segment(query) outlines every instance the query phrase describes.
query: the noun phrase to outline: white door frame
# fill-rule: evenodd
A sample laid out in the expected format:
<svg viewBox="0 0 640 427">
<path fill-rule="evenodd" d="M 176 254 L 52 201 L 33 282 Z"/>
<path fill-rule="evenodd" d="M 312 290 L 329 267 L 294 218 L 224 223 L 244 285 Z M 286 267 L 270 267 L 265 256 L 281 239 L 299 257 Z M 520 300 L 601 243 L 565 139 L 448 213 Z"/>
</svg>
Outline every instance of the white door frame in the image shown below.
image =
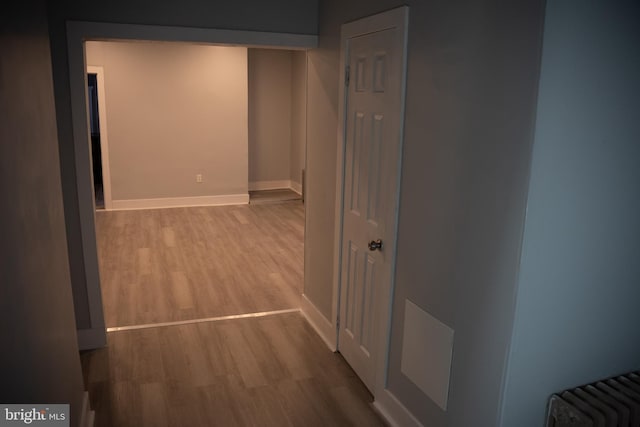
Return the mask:
<svg viewBox="0 0 640 427">
<path fill-rule="evenodd" d="M 85 46 L 86 41 L 132 40 L 141 41 L 172 41 L 222 45 L 306 50 L 317 47 L 319 37 L 311 35 L 262 32 L 148 25 L 122 24 L 75 21 L 67 21 L 67 45 L 73 138 L 80 227 L 90 321 L 90 328 L 78 330 L 78 341 L 80 350 L 100 348 L 106 345 L 106 332 L 102 302 L 96 237 L 93 183 L 89 145 L 89 132 Z"/>
<path fill-rule="evenodd" d="M 106 108 L 106 99 L 104 81 L 104 70 L 102 66 L 87 66 L 87 74 L 96 74 L 97 84 L 98 110 L 99 126 L 100 139 L 101 159 L 103 188 L 104 206 L 104 210 L 110 210 L 112 206 L 111 184 L 110 171 L 108 140 L 108 132 Z M 95 207 L 95 199 L 94 204 Z"/>
<path fill-rule="evenodd" d="M 385 325 L 378 340 L 375 357 L 376 363 L 376 375 L 374 397 L 378 396 L 386 389 L 387 381 L 387 366 L 395 273 L 398 214 L 400 187 L 401 165 L 402 157 L 401 153 L 404 134 L 404 125 L 406 86 L 409 9 L 406 5 L 398 8 L 342 25 L 341 34 L 341 51 L 340 68 L 341 72 L 339 90 L 339 108 L 336 193 L 334 243 L 332 321 L 336 329 L 335 346 L 339 351 L 339 335 L 338 318 L 340 311 L 343 213 L 345 164 L 347 98 L 348 92 L 345 82 L 349 55 L 347 42 L 349 38 L 393 28 L 397 29 L 403 38 L 403 47 L 400 53 L 402 65 L 400 74 L 401 84 L 401 95 L 399 117 L 399 137 L 398 176 L 395 203 L 395 217 L 390 227 L 393 237 L 385 246 L 391 254 L 391 273 L 388 298 L 379 298 L 377 312 Z"/>
</svg>

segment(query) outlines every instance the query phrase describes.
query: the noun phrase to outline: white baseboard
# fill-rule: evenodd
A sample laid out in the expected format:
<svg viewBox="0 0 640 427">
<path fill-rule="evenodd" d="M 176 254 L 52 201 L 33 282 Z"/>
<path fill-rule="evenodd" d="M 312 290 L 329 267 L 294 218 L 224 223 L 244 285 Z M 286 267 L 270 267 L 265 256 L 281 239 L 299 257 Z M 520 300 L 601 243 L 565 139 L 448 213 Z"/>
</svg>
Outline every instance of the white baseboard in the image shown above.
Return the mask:
<svg viewBox="0 0 640 427">
<path fill-rule="evenodd" d="M 92 329 L 85 329 L 77 330 L 77 333 L 79 350 L 91 350 L 106 347 L 106 330 L 103 328 L 94 328 Z"/>
<path fill-rule="evenodd" d="M 308 322 L 323 340 L 331 351 L 335 352 L 337 350 L 336 343 L 337 335 L 335 326 L 325 318 L 325 317 L 309 299 L 303 293 L 301 300 L 301 312 Z"/>
<path fill-rule="evenodd" d="M 95 415 L 94 411 L 90 409 L 89 393 L 85 391 L 83 395 L 83 401 L 82 406 L 79 427 L 93 427 L 94 425 Z"/>
<path fill-rule="evenodd" d="M 301 184 L 294 181 L 290 181 L 291 185 L 290 184 L 290 189 L 300 195 L 302 195 L 302 186 Z"/>
<path fill-rule="evenodd" d="M 154 199 L 139 199 L 117 200 L 112 201 L 112 210 L 126 210 L 149 209 L 204 206 L 220 206 L 225 205 L 248 204 L 249 198 L 249 194 L 231 194 L 229 195 L 199 196 L 193 197 L 158 198 Z"/>
<path fill-rule="evenodd" d="M 382 392 L 377 394 L 373 403 L 374 409 L 383 417 L 390 427 L 424 427 L 402 403 L 388 389 L 384 389 Z"/>
<path fill-rule="evenodd" d="M 249 182 L 249 191 L 273 190 L 276 189 L 287 189 L 291 188 L 291 180 L 276 180 L 274 181 L 261 181 Z"/>
<path fill-rule="evenodd" d="M 258 181 L 249 183 L 249 191 L 273 190 L 280 189 L 289 189 L 302 196 L 302 185 L 299 183 L 292 180 L 278 180 L 276 181 Z"/>
</svg>

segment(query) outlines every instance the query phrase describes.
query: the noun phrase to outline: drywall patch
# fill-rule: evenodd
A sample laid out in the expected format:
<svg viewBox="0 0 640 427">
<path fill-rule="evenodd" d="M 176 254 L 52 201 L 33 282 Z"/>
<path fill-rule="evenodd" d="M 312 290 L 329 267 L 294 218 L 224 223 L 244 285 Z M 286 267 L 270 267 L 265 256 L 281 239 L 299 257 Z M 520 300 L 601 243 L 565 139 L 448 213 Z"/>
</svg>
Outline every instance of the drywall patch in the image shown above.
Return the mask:
<svg viewBox="0 0 640 427">
<path fill-rule="evenodd" d="M 442 409 L 446 411 L 447 405 L 454 334 L 452 329 L 407 299 L 405 303 L 405 311 L 401 367 L 401 372 L 419 388 Z"/>
</svg>

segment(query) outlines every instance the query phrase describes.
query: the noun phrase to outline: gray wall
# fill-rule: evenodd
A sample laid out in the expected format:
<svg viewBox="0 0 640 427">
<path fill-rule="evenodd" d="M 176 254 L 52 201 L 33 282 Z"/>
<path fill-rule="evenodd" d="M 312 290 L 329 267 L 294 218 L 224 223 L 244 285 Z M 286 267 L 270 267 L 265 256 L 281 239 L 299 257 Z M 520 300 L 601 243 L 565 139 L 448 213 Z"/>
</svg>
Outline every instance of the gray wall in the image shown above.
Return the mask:
<svg viewBox="0 0 640 427">
<path fill-rule="evenodd" d="M 306 61 L 307 53 L 303 51 L 292 51 L 292 66 L 291 79 L 292 88 L 291 95 L 292 99 L 291 104 L 291 136 L 290 167 L 289 178 L 293 183 L 302 184 L 301 179 L 301 170 L 305 168 L 306 152 L 306 123 L 307 101 L 307 72 Z"/>
<path fill-rule="evenodd" d="M 290 176 L 291 130 L 292 122 L 292 53 L 286 50 L 266 49 L 249 49 L 248 62 L 249 96 L 249 182 L 289 180 Z"/>
<path fill-rule="evenodd" d="M 2 347 L 0 354 L 0 403 L 71 403 L 72 426 L 77 424 L 82 401 L 83 387 L 76 336 L 70 276 L 67 256 L 51 71 L 49 43 L 44 1 L 29 1 L 14 4 L 3 9 L 0 19 L 0 145 L 0 192 L 4 207 L 0 212 L 0 244 L 2 256 L 0 262 L 0 340 Z"/>
<path fill-rule="evenodd" d="M 89 2 L 78 0 L 60 0 L 49 4 L 50 16 L 58 26 L 66 20 L 176 26 L 202 28 L 212 28 L 301 34 L 317 34 L 317 0 L 276 0 L 268 2 L 257 0 L 242 0 L 225 2 L 201 0 L 169 1 L 154 2 L 152 6 L 145 0 L 114 0 L 107 3 Z"/>
<path fill-rule="evenodd" d="M 301 171 L 304 167 L 306 144 L 306 52 L 275 49 L 248 49 L 249 77 L 249 183 L 272 181 L 292 181 L 292 185 L 301 184 Z"/>
<path fill-rule="evenodd" d="M 572 2 L 552 0 L 547 2 L 538 108 L 529 197 L 518 291 L 517 310 L 505 395 L 502 426 L 543 426 L 545 406 L 551 393 L 640 368 L 640 309 L 640 261 L 640 120 L 640 8 L 637 3 L 620 1 Z"/>
<path fill-rule="evenodd" d="M 325 29 L 326 24 L 322 24 L 319 41 L 320 47 L 307 53 L 307 83 L 308 87 L 307 120 L 307 149 L 305 203 L 306 207 L 305 216 L 304 293 L 307 297 L 327 319 L 331 317 L 333 266 L 336 164 L 338 76 L 339 53 L 335 36 L 335 25 Z M 320 12 L 325 11 L 326 3 L 324 2 Z"/>
<path fill-rule="evenodd" d="M 110 42 L 86 42 L 87 65 L 103 66 L 104 70 L 110 168 L 113 200 L 247 194 L 247 49 L 174 43 Z M 196 183 L 196 174 L 203 174 L 203 183 Z"/>
<path fill-rule="evenodd" d="M 395 296 L 389 374 L 389 390 L 426 426 L 492 426 L 497 424 L 502 379 L 513 319 L 516 279 L 524 217 L 536 98 L 544 2 L 536 0 L 515 3 L 503 0 L 481 2 L 469 1 L 453 4 L 433 1 L 410 1 L 409 53 L 405 131 Z M 339 30 L 342 23 L 403 4 L 398 1 L 322 1 L 320 11 L 320 48 L 309 53 L 307 240 L 305 263 L 305 293 L 328 318 L 331 311 L 331 276 L 332 266 L 339 66 Z M 455 330 L 454 350 L 448 412 L 443 412 L 400 372 L 404 307 L 407 298 Z"/>
<path fill-rule="evenodd" d="M 70 97 L 69 74 L 66 40 L 66 24 L 67 20 L 212 28 L 232 29 L 303 34 L 317 34 L 318 0 L 278 0 L 270 2 L 255 0 L 242 0 L 230 2 L 214 2 L 202 0 L 189 0 L 178 2 L 161 1 L 151 4 L 140 0 L 119 0 L 107 2 L 89 2 L 77 0 L 64 0 L 56 2 L 49 2 L 48 9 L 54 84 L 61 170 L 69 255 L 76 313 L 76 321 L 79 329 L 91 328 L 90 320 L 87 302 L 86 276 L 82 248 L 79 205 L 77 195 Z"/>
</svg>

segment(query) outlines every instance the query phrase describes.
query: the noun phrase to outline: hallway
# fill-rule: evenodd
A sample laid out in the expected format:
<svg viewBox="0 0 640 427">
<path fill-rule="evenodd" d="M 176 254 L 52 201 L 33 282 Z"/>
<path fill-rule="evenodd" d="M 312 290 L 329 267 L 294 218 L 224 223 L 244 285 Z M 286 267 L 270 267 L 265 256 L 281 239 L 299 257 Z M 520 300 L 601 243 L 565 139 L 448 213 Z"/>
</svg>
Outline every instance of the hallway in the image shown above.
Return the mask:
<svg viewBox="0 0 640 427">
<path fill-rule="evenodd" d="M 107 348 L 81 353 L 83 374 L 91 399 L 91 406 L 96 415 L 95 427 L 108 426 L 190 426 L 384 426 L 371 407 L 372 397 L 339 354 L 331 352 L 299 313 L 289 313 L 262 317 L 210 322 L 109 333 Z"/>
</svg>

